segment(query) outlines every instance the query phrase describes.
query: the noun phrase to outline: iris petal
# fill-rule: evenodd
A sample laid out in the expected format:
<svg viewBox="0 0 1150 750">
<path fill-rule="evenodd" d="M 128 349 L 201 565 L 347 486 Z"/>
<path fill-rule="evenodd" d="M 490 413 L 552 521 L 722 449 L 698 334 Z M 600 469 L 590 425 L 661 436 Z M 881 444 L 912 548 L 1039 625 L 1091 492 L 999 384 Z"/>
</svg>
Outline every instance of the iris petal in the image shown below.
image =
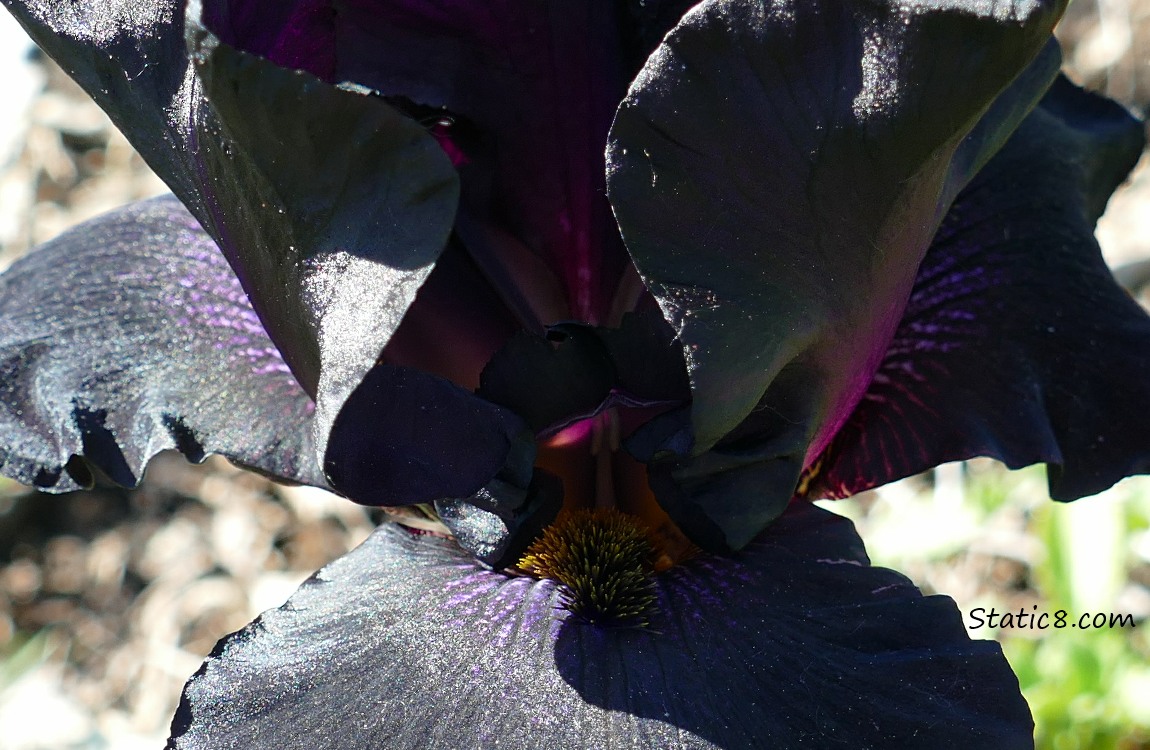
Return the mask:
<svg viewBox="0 0 1150 750">
<path fill-rule="evenodd" d="M 1065 501 L 1103 490 L 1124 476 L 1150 471 L 1150 425 L 1138 416 L 1150 401 L 1150 318 L 1112 279 L 1093 236 L 1093 227 L 1109 196 L 1138 159 L 1145 141 L 1141 124 L 1115 103 L 1084 92 L 1061 78 L 1007 144 L 955 202 L 924 261 L 909 306 L 873 384 L 856 411 L 828 449 L 807 491 L 812 496 L 849 494 L 921 471 L 946 461 L 989 455 L 1014 468 L 1046 461 L 1052 496 Z"/>
<path fill-rule="evenodd" d="M 209 0 L 203 2 L 201 20 L 230 46 L 268 59 L 285 68 L 305 70 L 324 80 L 336 82 L 335 10 L 329 0 L 274 0 L 267 2 L 248 0 L 222 2 Z"/>
<path fill-rule="evenodd" d="M 138 203 L 76 227 L 15 264 L 0 279 L 0 431 L 6 436 L 0 471 L 21 481 L 57 492 L 92 482 L 90 466 L 123 485 L 136 484 L 147 461 L 158 451 L 175 448 L 196 462 L 213 452 L 281 478 L 324 487 L 309 429 L 313 406 L 261 326 L 234 274 L 213 241 L 173 197 Z"/>
<path fill-rule="evenodd" d="M 308 386 L 308 373 L 316 376 L 317 441 L 332 487 L 362 502 L 401 505 L 475 493 L 509 461 L 530 464 L 530 456 L 509 455 L 524 428 L 514 415 L 478 399 L 450 382 L 409 369 L 397 378 L 395 368 L 375 363 L 446 244 L 459 186 L 448 158 L 421 126 L 374 98 L 350 95 L 300 73 L 286 71 L 267 61 L 236 51 L 201 30 L 191 32 L 207 101 L 218 116 L 232 149 L 209 154 L 209 172 L 246 199 L 220 211 L 234 213 L 225 226 L 244 233 L 233 241 L 241 257 L 241 280 L 248 278 L 257 298 L 275 306 L 273 336 L 278 330 Z M 248 212 L 289 216 L 291 220 L 239 221 Z M 462 451 L 459 442 L 473 439 L 483 450 Z"/>
<path fill-rule="evenodd" d="M 458 127 L 468 161 L 462 168 L 461 237 L 494 278 L 508 265 L 514 278 L 537 273 L 517 249 L 520 243 L 558 277 L 570 318 L 597 323 L 606 312 L 619 277 L 628 259 L 604 193 L 603 148 L 612 116 L 637 61 L 627 60 L 621 10 L 615 0 L 572 3 L 562 0 L 490 0 L 486 2 L 403 0 L 349 0 L 337 3 L 340 75 L 426 105 L 445 107 L 462 120 Z M 554 317 L 538 320 L 544 325 L 558 321 Z M 536 304 L 544 316 L 552 309 Z"/>
<path fill-rule="evenodd" d="M 457 179 L 450 161 L 423 127 L 377 99 L 338 89 L 304 74 L 296 74 L 221 44 L 199 24 L 197 2 L 186 19 L 182 1 L 67 3 L 3 0 L 30 33 L 103 107 L 151 165 L 220 244 L 290 366 L 309 392 L 316 394 L 322 361 L 331 367 L 338 353 L 321 354 L 321 321 L 346 307 L 328 294 L 344 267 L 380 283 L 381 265 L 400 278 L 373 296 L 380 319 L 393 320 L 405 309 L 393 310 L 399 297 L 411 303 L 413 276 L 425 275 L 446 242 L 457 200 Z M 365 372 L 383 345 L 380 323 L 361 331 L 343 321 L 345 355 Z M 365 365 L 360 350 L 375 349 Z M 336 381 L 348 374 L 331 372 Z"/>
<path fill-rule="evenodd" d="M 193 22 L 188 31 L 208 109 L 217 117 L 196 124 L 205 141 L 224 145 L 202 148 L 203 165 L 221 199 L 210 206 L 214 225 L 274 339 L 304 386 L 316 394 L 320 446 L 344 402 L 376 360 L 445 246 L 454 215 L 458 185 L 449 159 L 422 127 L 377 99 L 339 90 L 300 72 L 287 71 L 267 61 L 230 48 Z"/>
<path fill-rule="evenodd" d="M 14 13 L 113 117 L 224 250 L 263 323 L 293 373 L 317 402 L 313 440 L 321 457 L 342 407 L 375 363 L 446 243 L 458 200 L 458 178 L 450 160 L 423 125 L 401 114 L 381 99 L 342 89 L 227 46 L 200 24 L 198 3 L 185 16 L 182 3 L 64 5 L 46 2 L 5 0 Z"/>
<path fill-rule="evenodd" d="M 992 104 L 1043 50 L 1062 4 L 1022 2 L 990 5 L 976 2 L 848 4 L 709 0 L 690 10 L 649 59 L 617 113 L 608 148 L 608 189 L 623 235 L 639 270 L 683 344 L 694 396 L 690 414 L 692 455 L 656 470 L 670 476 L 681 497 L 667 500 L 699 544 L 730 549 L 748 540 L 785 506 L 804 466 L 820 452 L 866 390 L 898 323 L 920 263 L 956 181 L 985 156 L 985 149 L 961 145 L 985 114 L 1017 122 L 1016 108 Z M 772 484 L 769 503 L 759 507 L 714 505 L 708 477 L 732 470 L 756 472 Z M 1018 96 L 1034 98 L 1048 82 L 1037 74 Z M 979 133 L 993 142 L 997 127 Z M 689 442 L 675 435 L 667 447 Z"/>
<path fill-rule="evenodd" d="M 557 608 L 560 596 L 553 584 L 484 571 L 447 542 L 385 526 L 361 547 L 321 571 L 285 604 L 222 642 L 186 688 L 169 746 L 176 748 L 260 747 L 311 748 L 318 738 L 337 738 L 342 748 L 557 748 L 612 747 L 715 748 L 826 746 L 846 741 L 851 747 L 1032 747 L 1030 714 L 997 643 L 968 640 L 954 603 L 943 597 L 923 597 L 904 577 L 870 565 L 849 521 L 800 502 L 742 553 L 730 559 L 703 557 L 656 578 L 659 611 L 650 630 L 603 630 L 581 623 Z"/>
<path fill-rule="evenodd" d="M 533 436 L 516 414 L 477 397 L 449 381 L 408 368 L 379 364 L 372 369 L 350 396 L 332 426 L 325 456 L 326 472 L 333 485 L 361 503 L 381 505 L 428 503 L 440 498 L 469 496 L 506 468 L 516 479 L 515 486 L 525 488 L 530 480 L 535 453 Z"/>
<path fill-rule="evenodd" d="M 603 147 L 613 113 L 642 57 L 627 37 L 627 14 L 616 0 L 571 3 L 564 0 L 331 0 L 327 3 L 205 0 L 205 16 L 227 34 L 223 38 L 237 48 L 265 55 L 285 66 L 302 61 L 314 73 L 331 81 L 353 81 L 414 105 L 436 120 L 441 113 L 448 125 L 439 135 L 459 166 L 464 188 L 457 231 L 488 274 L 513 299 L 523 278 L 531 277 L 533 299 L 524 321 L 532 330 L 568 318 L 601 323 L 628 258 L 604 194 Z M 318 56 L 309 49 L 319 39 L 328 47 Z M 542 293 L 554 286 L 559 299 Z"/>
</svg>

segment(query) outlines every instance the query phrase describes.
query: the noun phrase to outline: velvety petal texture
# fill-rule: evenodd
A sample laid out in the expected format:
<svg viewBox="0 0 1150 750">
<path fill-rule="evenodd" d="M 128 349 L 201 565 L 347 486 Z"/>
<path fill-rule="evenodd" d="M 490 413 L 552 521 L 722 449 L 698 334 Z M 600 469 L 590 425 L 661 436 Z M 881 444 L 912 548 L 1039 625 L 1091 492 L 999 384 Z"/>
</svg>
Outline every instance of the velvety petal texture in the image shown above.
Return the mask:
<svg viewBox="0 0 1150 750">
<path fill-rule="evenodd" d="M 1150 402 L 1150 318 L 1112 278 L 1093 236 L 1093 228 L 1111 193 L 1139 159 L 1145 140 L 1142 125 L 1115 103 L 1083 91 L 1061 78 L 1005 146 L 954 203 L 923 263 L 904 318 L 871 387 L 848 422 L 809 474 L 806 495 L 842 496 L 913 474 L 947 461 L 990 455 L 1015 468 L 1038 462 L 1048 463 L 1051 495 L 1068 501 L 1101 491 L 1127 475 L 1150 472 L 1150 424 L 1141 416 Z"/>
<path fill-rule="evenodd" d="M 412 369 L 382 364 L 372 369 L 358 386 L 332 426 L 325 467 L 332 484 L 364 503 L 379 505 L 429 503 L 439 498 L 467 496 L 484 486 L 507 463 L 519 469 L 516 485 L 525 488 L 530 479 L 534 455 L 534 441 L 520 419 L 510 411 L 478 398 L 450 382 Z"/>
<path fill-rule="evenodd" d="M 969 640 L 952 600 L 922 596 L 904 577 L 870 565 L 849 521 L 799 502 L 761 538 L 731 559 L 702 557 L 656 578 L 658 612 L 650 629 L 599 629 L 558 610 L 559 593 L 552 582 L 506 576 L 480 568 L 447 541 L 384 526 L 361 547 L 320 571 L 285 604 L 222 642 L 188 686 L 173 725 L 172 748 L 443 749 L 499 747 L 538 750 L 578 748 L 961 747 L 1032 748 L 1030 714 L 997 643 Z"/>
<path fill-rule="evenodd" d="M 608 146 L 608 189 L 626 243 L 641 274 L 682 341 L 693 390 L 688 436 L 670 435 L 662 452 L 677 453 L 690 446 L 690 456 L 666 457 L 653 471 L 667 481 L 659 500 L 695 541 L 712 549 L 739 548 L 785 508 L 806 463 L 817 456 L 860 399 L 888 346 L 914 282 L 915 273 L 960 177 L 984 158 L 1003 129 L 993 122 L 979 131 L 980 143 L 964 151 L 961 145 L 987 112 L 1011 126 L 1026 108 L 995 103 L 1005 90 L 1029 103 L 1053 75 L 1047 41 L 1063 3 L 761 2 L 754 0 L 707 0 L 689 11 L 647 61 L 618 111 Z M 748 484 L 772 488 L 757 507 L 743 505 Z M 1040 56 L 1040 70 L 1016 90 L 1011 83 Z"/>
<path fill-rule="evenodd" d="M 237 279 L 216 245 L 176 198 L 166 197 L 138 203 L 76 227 L 15 264 L 0 279 L 0 431 L 6 438 L 0 454 L 0 472 L 52 492 L 70 490 L 93 482 L 92 468 L 122 485 L 135 486 L 148 460 L 159 451 L 176 448 L 194 462 L 216 452 L 241 464 L 287 480 L 324 486 L 311 438 L 312 401 L 296 381 L 262 327 Z"/>
<path fill-rule="evenodd" d="M 536 434 L 552 435 L 572 423 L 591 416 L 605 408 L 625 406 L 648 407 L 678 406 L 690 399 L 680 349 L 671 338 L 669 330 L 655 309 L 643 314 L 627 314 L 619 328 L 596 328 L 570 322 L 549 327 L 547 339 L 524 334 L 513 337 L 491 358 L 483 372 L 477 394 L 494 403 L 504 405 L 520 415 Z"/>
</svg>

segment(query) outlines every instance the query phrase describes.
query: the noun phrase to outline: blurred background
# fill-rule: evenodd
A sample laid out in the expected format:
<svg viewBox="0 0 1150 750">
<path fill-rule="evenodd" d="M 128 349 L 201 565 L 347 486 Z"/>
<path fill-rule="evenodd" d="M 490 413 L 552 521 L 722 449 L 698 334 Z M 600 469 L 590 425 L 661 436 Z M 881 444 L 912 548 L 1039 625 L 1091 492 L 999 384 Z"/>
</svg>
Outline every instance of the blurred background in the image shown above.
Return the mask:
<svg viewBox="0 0 1150 750">
<path fill-rule="evenodd" d="M 216 458 L 194 467 L 175 455 L 153 461 L 141 488 L 44 496 L 0 479 L 0 750 L 156 749 L 163 746 L 182 685 L 219 638 L 284 600 L 313 571 L 365 539 L 379 519 L 353 504 L 317 490 L 279 487 Z M 1095 498 L 1067 506 L 1049 502 L 1041 467 L 1011 473 L 989 460 L 952 465 L 827 507 L 854 519 L 875 561 L 906 573 L 927 592 L 943 592 L 956 600 L 974 637 L 999 639 L 1019 678 L 1038 724 L 1038 748 L 1124 750 L 1150 747 L 1150 478 L 1134 478 Z M 95 105 L 29 42 L 5 11 L 0 15 L 0 267 L 78 222 L 130 201 L 167 191 Z M 1150 111 L 1150 0 L 1074 0 L 1060 29 L 1069 75 L 1143 113 Z M 1150 287 L 1150 158 L 1145 156 L 1130 181 L 1113 200 L 1097 232 L 1108 260 L 1139 292 Z M 1048 630 L 975 628 L 972 609 L 1007 611 L 1131 614 L 1138 627 Z"/>
</svg>

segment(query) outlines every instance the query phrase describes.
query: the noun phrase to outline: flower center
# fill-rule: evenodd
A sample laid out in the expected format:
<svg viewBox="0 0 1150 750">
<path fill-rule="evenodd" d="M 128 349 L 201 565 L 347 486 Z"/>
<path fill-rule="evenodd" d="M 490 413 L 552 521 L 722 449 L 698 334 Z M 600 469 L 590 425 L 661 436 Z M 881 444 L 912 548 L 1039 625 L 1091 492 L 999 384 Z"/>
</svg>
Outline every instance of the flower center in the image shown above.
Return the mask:
<svg viewBox="0 0 1150 750">
<path fill-rule="evenodd" d="M 563 512 L 528 549 L 517 564 L 518 569 L 530 575 L 559 581 L 562 607 L 590 624 L 605 626 L 647 626 L 649 614 L 655 599 L 653 583 L 655 548 L 646 529 L 634 517 L 609 508 L 563 510 Z"/>
<path fill-rule="evenodd" d="M 539 443 L 536 465 L 562 480 L 564 491 L 563 514 L 589 510 L 612 511 L 624 514 L 645 531 L 652 547 L 652 569 L 661 572 L 694 554 L 698 550 L 683 534 L 658 503 L 648 483 L 646 466 L 629 455 L 620 445 L 623 408 L 611 407 L 592 417 L 578 421 Z"/>
</svg>

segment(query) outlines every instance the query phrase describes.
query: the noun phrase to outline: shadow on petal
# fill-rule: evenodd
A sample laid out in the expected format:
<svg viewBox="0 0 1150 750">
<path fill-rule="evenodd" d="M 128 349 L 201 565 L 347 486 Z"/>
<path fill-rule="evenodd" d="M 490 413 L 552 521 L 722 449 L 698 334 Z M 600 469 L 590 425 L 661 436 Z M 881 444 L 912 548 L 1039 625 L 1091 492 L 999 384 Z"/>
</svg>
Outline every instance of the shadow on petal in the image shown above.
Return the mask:
<svg viewBox="0 0 1150 750">
<path fill-rule="evenodd" d="M 708 0 L 691 8 L 650 57 L 617 111 L 608 143 L 608 194 L 635 265 L 681 341 L 691 379 L 690 455 L 659 458 L 683 497 L 661 503 L 695 543 L 714 551 L 737 548 L 772 521 L 794 492 L 804 467 L 821 452 L 854 408 L 882 359 L 946 203 L 976 165 L 995 149 L 1050 81 L 1057 56 L 1048 36 L 1061 11 L 1062 2 L 983 4 L 961 0 L 925 3 L 756 2 L 751 0 Z M 771 510 L 753 517 L 746 505 L 714 503 L 710 475 L 757 464 L 766 467 Z M 690 442 L 674 432 L 664 452 Z"/>
<path fill-rule="evenodd" d="M 223 641 L 186 688 L 168 747 L 399 748 L 567 748 L 600 747 L 726 748 L 819 746 L 1031 748 L 1029 712 L 997 643 L 968 640 L 953 602 L 943 597 L 924 597 L 902 575 L 870 566 L 850 522 L 800 502 L 745 550 L 732 558 L 701 557 L 656 579 L 660 608 L 649 630 L 599 630 L 558 611 L 559 593 L 551 582 L 506 576 L 477 566 L 449 542 L 383 526 L 362 546 L 319 572 L 283 606 Z"/>
<path fill-rule="evenodd" d="M 1150 401 L 1150 318 L 1112 278 L 1093 235 L 1093 226 L 1111 194 L 1137 161 L 1144 143 L 1143 126 L 1120 106 L 1059 79 L 1017 132 L 954 203 L 920 268 L 911 300 L 883 362 L 867 394 L 817 464 L 806 487 L 808 496 L 843 496 L 907 476 L 948 461 L 989 455 L 1016 469 L 1040 461 L 1048 464 L 1052 498 L 1070 500 L 1102 491 L 1125 476 L 1150 471 L 1150 424 L 1143 416 Z"/>
</svg>

